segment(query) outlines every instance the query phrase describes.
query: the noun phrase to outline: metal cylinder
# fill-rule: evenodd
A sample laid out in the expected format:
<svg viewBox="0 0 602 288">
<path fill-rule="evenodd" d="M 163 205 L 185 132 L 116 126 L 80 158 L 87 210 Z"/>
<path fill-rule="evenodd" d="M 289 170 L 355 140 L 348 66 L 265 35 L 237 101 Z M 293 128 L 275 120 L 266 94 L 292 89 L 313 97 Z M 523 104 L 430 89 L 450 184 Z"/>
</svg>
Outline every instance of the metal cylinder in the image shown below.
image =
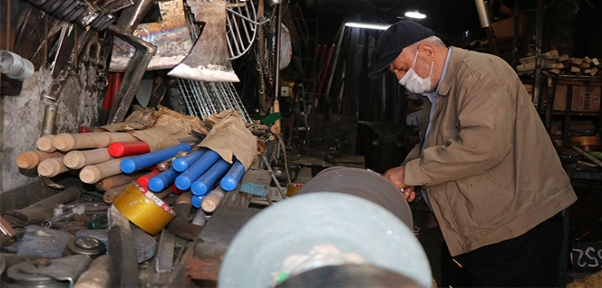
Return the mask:
<svg viewBox="0 0 602 288">
<path fill-rule="evenodd" d="M 475 0 L 476 5 L 479 18 L 481 27 L 484 28 L 491 26 L 491 22 L 488 11 L 487 6 L 484 0 Z"/>
<path fill-rule="evenodd" d="M 58 106 L 54 104 L 49 104 L 46 106 L 42 125 L 42 129 L 41 136 L 48 135 L 52 135 L 56 134 L 56 124 L 55 126 L 58 107 Z"/>
<path fill-rule="evenodd" d="M 1 73 L 5 74 L 9 78 L 19 80 L 24 80 L 32 76 L 35 71 L 34 65 L 28 60 L 23 58 L 17 54 L 9 51 L 4 50 L 0 50 L 0 69 Z"/>
</svg>

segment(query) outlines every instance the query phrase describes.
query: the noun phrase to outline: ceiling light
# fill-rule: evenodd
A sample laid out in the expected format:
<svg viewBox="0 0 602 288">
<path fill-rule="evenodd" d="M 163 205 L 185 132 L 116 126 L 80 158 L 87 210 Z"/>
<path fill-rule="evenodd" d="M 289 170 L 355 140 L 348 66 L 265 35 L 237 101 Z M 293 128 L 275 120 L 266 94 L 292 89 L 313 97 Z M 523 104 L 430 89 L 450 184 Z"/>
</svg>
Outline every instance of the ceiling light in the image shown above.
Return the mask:
<svg viewBox="0 0 602 288">
<path fill-rule="evenodd" d="M 363 28 L 372 29 L 385 30 L 392 25 L 388 24 L 382 24 L 370 23 L 352 22 L 348 22 L 344 24 L 346 25 L 344 26 L 350 27 Z"/>
<path fill-rule="evenodd" d="M 413 10 L 415 11 L 409 11 L 404 14 L 406 17 L 418 19 L 422 19 L 426 18 L 426 15 L 421 13 L 417 10 Z"/>
</svg>

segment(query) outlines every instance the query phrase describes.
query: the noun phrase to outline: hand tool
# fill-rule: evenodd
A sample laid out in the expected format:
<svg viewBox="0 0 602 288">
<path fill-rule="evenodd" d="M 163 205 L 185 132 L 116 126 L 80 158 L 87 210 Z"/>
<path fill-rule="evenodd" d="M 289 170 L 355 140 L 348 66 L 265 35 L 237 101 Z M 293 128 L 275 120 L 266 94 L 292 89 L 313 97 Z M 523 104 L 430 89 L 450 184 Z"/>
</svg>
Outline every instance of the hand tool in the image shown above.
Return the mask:
<svg viewBox="0 0 602 288">
<path fill-rule="evenodd" d="M 198 150 L 181 157 L 176 158 L 172 163 L 172 166 L 176 172 L 182 172 L 184 171 L 200 158 L 207 150 L 206 148 L 203 148 Z"/>
<path fill-rule="evenodd" d="M 99 191 L 106 191 L 114 187 L 121 186 L 127 184 L 134 181 L 139 177 L 141 176 L 141 175 L 137 173 L 129 175 L 125 174 L 120 174 L 112 176 L 102 179 L 95 184 L 96 189 Z"/>
<path fill-rule="evenodd" d="M 136 51 L 133 56 L 128 65 L 128 68 L 123 72 L 122 83 L 129 83 L 129 85 L 121 85 L 115 97 L 109 116 L 109 123 L 117 123 L 123 121 L 129 109 L 137 90 L 137 87 L 141 80 L 152 57 L 156 51 L 156 47 L 149 43 L 138 38 L 130 33 L 127 33 L 123 28 L 112 25 L 107 28 L 111 33 L 135 47 Z"/>
<path fill-rule="evenodd" d="M 50 228 L 56 228 L 57 224 L 61 222 L 72 220 L 73 220 L 75 216 L 74 212 L 70 211 L 60 215 L 47 219 L 41 222 L 41 226 L 43 227 Z"/>
<path fill-rule="evenodd" d="M 48 158 L 41 161 L 38 166 L 37 170 L 39 175 L 46 177 L 53 177 L 59 174 L 69 171 L 68 167 L 64 165 L 64 156 L 56 158 Z"/>
<path fill-rule="evenodd" d="M 207 195 L 204 198 L 201 204 L 201 208 L 204 212 L 211 213 L 217 208 L 221 201 L 224 197 L 226 192 L 219 187 L 217 187 Z"/>
<path fill-rule="evenodd" d="M 201 196 L 206 195 L 215 184 L 219 182 L 221 178 L 228 170 L 232 165 L 224 160 L 220 158 L 216 163 L 200 177 L 192 183 L 191 188 L 192 193 L 196 196 Z"/>
<path fill-rule="evenodd" d="M 184 193 L 186 191 L 181 190 L 177 188 L 175 183 L 173 184 L 172 185 L 172 192 L 175 194 L 180 195 Z"/>
<path fill-rule="evenodd" d="M 200 196 L 194 195 L 192 195 L 191 198 L 191 205 L 196 208 L 199 209 L 201 208 L 201 205 L 203 200 L 205 196 L 205 195 Z"/>
<path fill-rule="evenodd" d="M 131 182 L 128 183 L 120 186 L 113 187 L 105 191 L 103 198 L 104 202 L 109 204 L 113 203 L 114 199 L 120 194 L 128 187 Z"/>
<path fill-rule="evenodd" d="M 28 223 L 34 223 L 54 216 L 54 208 L 58 205 L 67 203 L 78 199 L 82 193 L 77 187 L 70 187 L 45 199 L 21 209 L 7 211 L 7 214 Z"/>
<path fill-rule="evenodd" d="M 16 164 L 19 168 L 28 169 L 35 168 L 43 160 L 49 158 L 58 158 L 64 156 L 64 154 L 59 152 L 45 152 L 37 150 L 31 150 L 19 154 L 15 159 Z"/>
<path fill-rule="evenodd" d="M 167 226 L 170 232 L 179 237 L 184 239 L 191 240 L 195 240 L 199 234 L 203 227 L 189 223 L 188 219 L 192 208 L 191 199 L 189 195 L 184 194 L 179 196 L 176 200 L 176 205 L 174 206 L 174 210 L 177 215 Z"/>
<path fill-rule="evenodd" d="M 155 170 L 152 171 L 143 175 L 139 177 L 134 181 L 146 189 L 148 189 L 148 186 L 150 179 L 160 174 L 161 172 L 155 169 Z"/>
<path fill-rule="evenodd" d="M 141 142 L 115 142 L 110 144 L 108 148 L 110 154 L 114 157 L 120 157 L 136 155 L 144 154 L 150 152 L 150 146 L 145 142 L 139 141 Z"/>
<path fill-rule="evenodd" d="M 53 146 L 52 141 L 56 135 L 44 135 L 37 140 L 36 145 L 39 150 L 45 152 L 55 152 L 56 148 Z"/>
<path fill-rule="evenodd" d="M 173 167 L 170 168 L 162 172 L 149 180 L 148 184 L 148 188 L 152 191 L 155 192 L 159 192 L 170 186 L 178 175 L 181 173 L 176 171 Z"/>
<path fill-rule="evenodd" d="M 220 181 L 221 188 L 225 191 L 231 191 L 235 189 L 238 185 L 240 181 L 246 170 L 243 164 L 239 160 L 235 160 L 231 167 Z"/>
<path fill-rule="evenodd" d="M 79 174 L 80 180 L 85 183 L 90 184 L 94 184 L 102 179 L 112 176 L 117 175 L 122 173 L 120 168 L 120 164 L 125 158 L 117 158 L 99 164 L 86 166 L 82 168 Z"/>
<path fill-rule="evenodd" d="M 99 148 L 103 148 L 107 147 L 114 142 L 138 142 L 138 139 L 128 133 L 122 132 L 110 133 L 112 132 L 94 132 L 92 133 L 74 134 L 66 133 L 62 133 L 53 138 L 53 146 L 60 151 L 67 151 L 76 149 Z"/>
<path fill-rule="evenodd" d="M 109 153 L 107 148 L 96 148 L 98 149 L 84 150 L 74 150 L 69 152 L 65 155 L 63 160 L 65 165 L 66 166 L 71 169 L 79 169 L 85 166 L 99 164 L 113 159 Z"/>
<path fill-rule="evenodd" d="M 240 80 L 233 70 L 231 65 L 227 48 L 226 31 L 226 1 L 222 0 L 218 1 L 210 2 L 195 0 L 189 0 L 187 3 L 198 22 L 205 22 L 202 34 L 193 47 L 191 51 L 181 63 L 171 70 L 168 74 L 170 76 L 199 81 L 216 82 L 239 82 Z"/>
<path fill-rule="evenodd" d="M 191 186 L 193 181 L 197 179 L 211 167 L 220 157 L 217 153 L 209 149 L 202 155 L 202 156 L 187 169 L 183 172 L 176 178 L 175 183 L 177 188 L 183 190 L 188 190 Z"/>
<path fill-rule="evenodd" d="M 181 144 L 166 148 L 153 152 L 141 155 L 131 157 L 122 161 L 120 165 L 121 169 L 124 173 L 131 173 L 155 165 L 176 155 L 181 151 L 188 152 L 192 151 L 192 146 L 186 142 Z"/>
</svg>

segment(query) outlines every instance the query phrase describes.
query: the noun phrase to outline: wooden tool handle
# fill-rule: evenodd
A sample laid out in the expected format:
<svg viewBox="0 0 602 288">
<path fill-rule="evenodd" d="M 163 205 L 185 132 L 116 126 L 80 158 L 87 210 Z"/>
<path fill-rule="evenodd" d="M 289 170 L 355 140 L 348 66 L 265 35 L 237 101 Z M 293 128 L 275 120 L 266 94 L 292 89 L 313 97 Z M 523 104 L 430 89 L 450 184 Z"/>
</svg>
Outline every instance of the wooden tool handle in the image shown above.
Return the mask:
<svg viewBox="0 0 602 288">
<path fill-rule="evenodd" d="M 186 195 L 181 195 L 176 198 L 175 204 L 177 205 L 183 203 L 187 203 L 185 204 L 191 205 L 191 200 L 190 196 Z"/>
<path fill-rule="evenodd" d="M 105 162 L 113 159 L 109 153 L 107 148 L 99 148 L 95 149 L 82 151 L 77 150 L 71 151 L 65 155 L 64 164 L 68 167 L 72 169 L 79 169 L 85 166 L 97 164 Z"/>
<path fill-rule="evenodd" d="M 103 196 L 103 200 L 107 203 L 109 204 L 113 203 L 113 200 L 125 190 L 129 185 L 130 184 L 126 184 L 121 186 L 111 188 L 106 191 Z"/>
<path fill-rule="evenodd" d="M 281 120 L 279 119 L 275 121 L 271 129 L 272 133 L 279 134 L 280 134 L 281 130 Z M 280 111 L 280 107 L 278 98 L 276 98 L 273 103 L 273 112 L 275 113 L 279 113 Z"/>
<path fill-rule="evenodd" d="M 85 166 L 81 171 L 79 175 L 81 181 L 88 184 L 93 184 L 104 178 L 116 175 L 121 174 L 121 170 L 119 165 L 123 159 L 121 158 L 117 158 L 109 161 L 94 165 Z"/>
<path fill-rule="evenodd" d="M 109 133 L 110 139 L 110 143 L 117 142 L 137 142 L 141 141 L 137 138 L 128 133 L 122 132 L 117 132 L 113 133 Z"/>
<path fill-rule="evenodd" d="M 63 160 L 64 157 L 60 157 L 58 158 L 51 158 L 45 159 L 40 162 L 38 166 L 38 173 L 42 176 L 49 177 L 53 177 L 61 173 L 69 171 L 69 168 L 64 165 Z"/>
<path fill-rule="evenodd" d="M 36 144 L 38 149 L 45 152 L 53 152 L 57 149 L 53 146 L 52 142 L 55 137 L 55 135 L 44 135 L 37 140 Z"/>
<path fill-rule="evenodd" d="M 123 185 L 128 184 L 136 180 L 140 175 L 140 174 L 129 175 L 125 174 L 119 174 L 117 175 L 112 176 L 102 179 L 97 182 L 95 186 L 97 190 L 102 191 L 106 191 L 114 187 L 122 186 Z"/>
<path fill-rule="evenodd" d="M 214 211 L 218 206 L 221 201 L 224 197 L 225 196 L 225 192 L 221 189 L 220 188 L 216 188 L 205 197 L 202 202 L 201 205 L 202 210 L 208 213 L 210 213 Z"/>
<path fill-rule="evenodd" d="M 58 152 L 45 152 L 37 150 L 30 150 L 20 154 L 16 157 L 15 161 L 18 167 L 25 169 L 30 169 L 36 167 L 43 160 L 50 158 L 56 158 L 61 157 L 65 154 Z"/>
<path fill-rule="evenodd" d="M 75 134 L 63 133 L 56 136 L 53 140 L 53 145 L 57 150 L 64 151 L 68 151 L 76 149 L 97 148 L 102 148 L 107 147 L 110 143 L 111 139 L 108 132 L 100 132 L 98 133 L 91 133 Z"/>
</svg>

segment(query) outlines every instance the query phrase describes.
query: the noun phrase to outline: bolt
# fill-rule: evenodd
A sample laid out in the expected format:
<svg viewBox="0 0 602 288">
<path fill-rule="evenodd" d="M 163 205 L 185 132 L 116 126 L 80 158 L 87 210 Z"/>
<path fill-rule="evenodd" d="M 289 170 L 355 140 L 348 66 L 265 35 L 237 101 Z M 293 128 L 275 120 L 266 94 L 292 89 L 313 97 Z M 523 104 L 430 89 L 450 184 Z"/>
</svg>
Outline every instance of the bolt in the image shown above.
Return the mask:
<svg viewBox="0 0 602 288">
<path fill-rule="evenodd" d="M 99 242 L 97 239 L 90 237 L 85 236 L 87 237 L 82 237 L 78 238 L 75 242 L 78 247 L 84 249 L 93 249 L 98 247 L 99 246 Z"/>
<path fill-rule="evenodd" d="M 49 259 L 45 258 L 39 258 L 35 260 L 34 261 L 34 266 L 38 268 L 47 267 L 51 264 L 51 261 Z"/>
</svg>

